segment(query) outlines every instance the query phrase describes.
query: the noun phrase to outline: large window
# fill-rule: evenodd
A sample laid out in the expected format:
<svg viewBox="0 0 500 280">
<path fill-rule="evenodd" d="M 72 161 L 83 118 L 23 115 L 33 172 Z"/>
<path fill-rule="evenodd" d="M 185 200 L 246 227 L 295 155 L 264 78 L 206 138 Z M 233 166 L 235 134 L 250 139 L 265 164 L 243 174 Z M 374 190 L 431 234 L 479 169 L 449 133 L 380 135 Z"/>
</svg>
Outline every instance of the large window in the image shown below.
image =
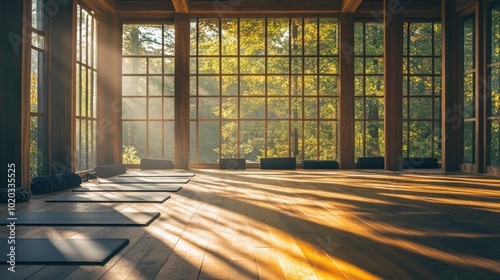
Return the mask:
<svg viewBox="0 0 500 280">
<path fill-rule="evenodd" d="M 403 52 L 404 56 L 403 83 L 403 153 L 404 157 L 434 157 L 439 159 L 441 157 L 440 134 L 441 80 L 441 24 L 429 22 L 409 22 L 404 24 L 404 47 Z"/>
<path fill-rule="evenodd" d="M 487 115 L 488 129 L 488 149 L 487 153 L 488 157 L 487 162 L 488 166 L 493 166 L 500 167 L 500 6 L 492 8 L 489 15 L 489 21 L 490 25 L 488 37 L 490 41 L 489 48 L 490 49 L 489 56 L 488 70 L 489 74 L 489 85 L 488 89 L 489 98 Z"/>
<path fill-rule="evenodd" d="M 30 177 L 46 174 L 47 170 L 46 159 L 46 111 L 46 94 L 47 90 L 46 83 L 46 53 L 45 14 L 43 10 L 44 4 L 44 0 L 31 0 L 31 47 L 30 102 L 30 130 L 29 171 Z"/>
<path fill-rule="evenodd" d="M 337 155 L 338 138 L 337 125 L 338 84 L 337 19 L 329 18 L 244 18 L 238 19 L 226 18 L 220 19 L 200 18 L 191 21 L 191 67 L 190 71 L 191 101 L 191 163 L 214 163 L 220 158 L 240 157 L 254 162 L 263 157 L 296 157 L 298 161 L 305 159 L 335 159 Z"/>
<path fill-rule="evenodd" d="M 355 42 L 354 50 L 355 58 L 355 158 L 361 157 L 384 156 L 384 76 L 383 45 L 384 47 L 383 26 L 381 23 L 368 22 L 355 22 L 355 31 L 354 29 Z"/>
<path fill-rule="evenodd" d="M 154 158 L 173 159 L 174 147 L 174 50 L 175 29 L 173 25 L 159 24 L 124 24 L 122 35 L 122 125 L 123 163 L 139 163 L 141 158 Z"/>
<path fill-rule="evenodd" d="M 467 17 L 463 22 L 462 30 L 463 34 L 463 85 L 462 89 L 463 95 L 463 118 L 464 122 L 463 129 L 463 163 L 475 163 L 475 127 L 476 123 L 475 114 L 475 76 L 476 72 L 475 65 L 475 46 L 474 17 Z"/>
<path fill-rule="evenodd" d="M 78 171 L 92 169 L 96 163 L 96 140 L 97 118 L 97 70 L 97 57 L 98 23 L 91 13 L 87 11 L 83 6 L 79 5 L 77 7 L 76 70 L 76 140 L 75 144 L 76 158 L 76 164 L 75 169 Z"/>
</svg>

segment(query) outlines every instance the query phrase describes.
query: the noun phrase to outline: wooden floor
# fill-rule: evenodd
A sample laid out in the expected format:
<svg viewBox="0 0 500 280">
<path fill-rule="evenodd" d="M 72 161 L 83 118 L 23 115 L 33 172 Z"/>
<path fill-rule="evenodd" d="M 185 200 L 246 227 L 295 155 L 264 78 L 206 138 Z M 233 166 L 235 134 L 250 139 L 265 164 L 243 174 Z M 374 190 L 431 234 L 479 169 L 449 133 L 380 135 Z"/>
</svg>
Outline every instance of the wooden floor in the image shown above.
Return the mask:
<svg viewBox="0 0 500 280">
<path fill-rule="evenodd" d="M 30 202 L 17 204 L 17 211 L 160 211 L 162 216 L 147 227 L 17 227 L 17 237 L 59 237 L 70 238 L 103 237 L 128 238 L 131 242 L 104 266 L 61 266 L 17 265 L 15 274 L 7 271 L 7 265 L 0 264 L 0 279 L 261 279 L 447 279 L 451 280 L 474 279 L 500 279 L 500 178 L 462 174 L 443 174 L 437 171 L 405 172 L 363 171 L 313 171 L 307 170 L 285 171 L 258 170 L 234 171 L 206 170 L 191 170 L 197 174 L 165 203 L 44 203 L 45 198 L 59 194 L 34 196 Z M 6 216 L 6 205 L 0 205 L 0 215 Z M 0 229 L 0 236 L 7 237 L 7 227 Z"/>
</svg>

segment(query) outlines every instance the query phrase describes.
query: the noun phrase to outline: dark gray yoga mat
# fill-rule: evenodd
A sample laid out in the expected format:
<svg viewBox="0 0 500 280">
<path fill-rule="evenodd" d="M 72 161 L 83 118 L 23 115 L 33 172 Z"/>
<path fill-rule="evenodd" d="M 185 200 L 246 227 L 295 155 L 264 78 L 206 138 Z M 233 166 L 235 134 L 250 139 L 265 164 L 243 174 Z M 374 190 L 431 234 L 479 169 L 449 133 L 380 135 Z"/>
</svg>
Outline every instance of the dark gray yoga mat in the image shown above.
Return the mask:
<svg viewBox="0 0 500 280">
<path fill-rule="evenodd" d="M 153 185 L 133 184 L 101 184 L 96 186 L 82 187 L 74 189 L 73 188 L 73 192 L 175 192 L 182 188 L 179 186 L 169 186 L 163 185 L 159 186 L 158 184 Z"/>
<path fill-rule="evenodd" d="M 134 177 L 132 178 L 141 177 L 151 177 L 155 178 L 170 177 L 193 177 L 196 175 L 193 173 L 156 173 L 158 174 L 152 173 L 129 173 L 125 174 L 119 175 L 119 177 Z"/>
<path fill-rule="evenodd" d="M 16 245 L 8 244 L 7 239 L 0 239 L 0 262 L 5 264 L 10 260 L 10 256 L 7 255 L 11 253 L 10 246 L 15 246 L 15 264 L 49 264 L 64 265 L 68 264 L 75 265 L 103 265 L 129 243 L 129 239 L 99 239 L 95 238 L 83 239 L 65 239 L 61 238 L 47 239 L 29 239 L 17 238 L 15 244 Z"/>
<path fill-rule="evenodd" d="M 128 194 L 106 193 L 86 193 L 82 194 L 69 194 L 57 196 L 46 200 L 46 202 L 84 202 L 97 203 L 102 202 L 106 203 L 135 202 L 163 202 L 169 198 L 170 198 L 170 195 L 157 193 L 146 193 Z"/>
<path fill-rule="evenodd" d="M 156 184 L 184 184 L 189 182 L 190 180 L 189 179 L 181 178 L 167 178 L 147 177 L 132 177 L 128 178 L 114 178 L 103 180 L 99 180 L 99 184 L 106 184 L 110 183 L 121 184 L 135 184 L 139 183 Z"/>
<path fill-rule="evenodd" d="M 159 216 L 160 212 L 25 212 L 23 213 L 16 213 L 17 220 L 15 222 L 16 226 L 98 226 L 146 226 Z M 0 225 L 10 224 L 11 220 L 9 220 L 5 217 L 0 220 Z"/>
</svg>

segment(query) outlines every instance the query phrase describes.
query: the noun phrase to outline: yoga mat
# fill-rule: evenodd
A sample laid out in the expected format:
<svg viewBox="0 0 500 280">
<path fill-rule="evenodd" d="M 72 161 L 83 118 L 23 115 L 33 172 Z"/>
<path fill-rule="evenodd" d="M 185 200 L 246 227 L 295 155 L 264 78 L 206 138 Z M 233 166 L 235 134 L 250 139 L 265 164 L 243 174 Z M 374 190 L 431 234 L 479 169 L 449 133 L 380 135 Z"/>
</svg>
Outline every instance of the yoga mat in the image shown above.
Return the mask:
<svg viewBox="0 0 500 280">
<path fill-rule="evenodd" d="M 128 174 L 124 174 L 117 176 L 120 177 L 151 177 L 155 178 L 170 177 L 193 177 L 196 175 L 193 173 L 160 173 L 156 174 L 146 173 L 126 173 Z"/>
<path fill-rule="evenodd" d="M 102 193 L 86 193 L 84 194 L 68 194 L 55 197 L 46 200 L 46 202 L 87 202 L 91 203 L 106 202 L 116 203 L 125 202 L 163 202 L 169 198 L 170 198 L 170 195 L 155 193 L 140 193 L 131 195 L 131 194 Z"/>
<path fill-rule="evenodd" d="M 175 192 L 182 188 L 179 186 L 158 186 L 158 184 L 153 185 L 153 186 L 137 184 L 124 184 L 120 185 L 114 184 L 100 184 L 99 186 L 93 187 L 84 187 L 73 189 L 73 192 Z"/>
<path fill-rule="evenodd" d="M 144 177 L 146 178 L 140 177 L 132 177 L 130 178 L 115 178 L 103 180 L 99 180 L 99 184 L 108 183 L 130 184 L 144 183 L 151 184 L 169 184 L 167 183 L 174 184 L 184 184 L 189 182 L 190 180 L 189 179 L 179 178 L 164 178 Z"/>
<path fill-rule="evenodd" d="M 17 226 L 99 226 L 145 226 L 149 224 L 161 214 L 158 212 L 25 212 L 23 213 L 17 213 L 15 217 L 17 219 L 15 222 Z M 8 225 L 11 221 L 5 217 L 0 219 L 0 225 Z"/>
<path fill-rule="evenodd" d="M 15 245 L 15 264 L 54 264 L 91 265 L 103 265 L 129 243 L 128 239 L 71 239 L 56 238 L 52 239 L 27 239 L 17 238 Z M 7 239 L 0 239 L 0 262 L 4 264 L 10 259 L 9 254 L 12 245 L 7 243 Z"/>
</svg>

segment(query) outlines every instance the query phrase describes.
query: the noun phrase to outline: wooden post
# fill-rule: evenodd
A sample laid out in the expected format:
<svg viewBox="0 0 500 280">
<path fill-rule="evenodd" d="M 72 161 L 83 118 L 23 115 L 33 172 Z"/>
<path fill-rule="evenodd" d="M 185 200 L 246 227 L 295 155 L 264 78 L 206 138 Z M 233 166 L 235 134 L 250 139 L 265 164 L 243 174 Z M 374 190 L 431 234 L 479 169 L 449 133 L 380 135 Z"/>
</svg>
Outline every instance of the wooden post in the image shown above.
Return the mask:
<svg viewBox="0 0 500 280">
<path fill-rule="evenodd" d="M 121 32 L 119 15 L 114 14 L 106 14 L 104 20 L 100 25 L 101 34 L 106 34 L 100 37 L 99 48 L 99 61 L 98 98 L 97 107 L 98 105 L 97 160 L 97 165 L 102 165 L 120 163 L 122 159 L 121 128 L 121 106 L 120 108 L 121 95 Z"/>
<path fill-rule="evenodd" d="M 385 103 L 384 110 L 385 114 L 384 119 L 385 153 L 385 170 L 400 170 L 402 167 L 402 101 L 403 79 L 403 8 L 401 0 L 383 0 L 383 11 L 384 37 L 384 87 L 385 91 L 384 98 Z"/>
<path fill-rule="evenodd" d="M 486 36 L 486 20 L 485 1 L 478 1 L 476 4 L 475 29 L 475 51 L 476 70 L 475 81 L 476 89 L 475 100 L 475 112 L 476 122 L 475 131 L 476 141 L 475 152 L 476 158 L 475 171 L 479 173 L 486 173 L 487 157 L 486 158 L 487 141 L 486 135 L 487 129 L 486 113 L 487 107 L 487 74 L 486 67 L 487 63 L 486 56 L 487 51 Z"/>
<path fill-rule="evenodd" d="M 174 129 L 174 168 L 189 169 L 189 151 L 190 147 L 189 122 L 189 70 L 190 24 L 190 19 L 188 13 L 176 13 L 175 18 L 175 94 L 174 98 L 175 102 Z"/>
<path fill-rule="evenodd" d="M 462 68 L 456 66 L 462 60 L 459 56 L 460 51 L 458 47 L 459 43 L 458 37 L 460 33 L 458 27 L 458 19 L 455 10 L 455 0 L 442 0 L 442 6 L 441 10 L 442 16 L 442 81 L 441 129 L 442 171 L 455 171 L 459 170 L 463 152 L 461 148 L 463 123 L 461 107 L 461 102 L 460 91 L 462 78 L 460 72 Z"/>
<path fill-rule="evenodd" d="M 48 134 L 49 151 L 48 153 L 49 173 L 70 172 L 74 166 L 73 161 L 73 149 L 74 131 L 72 123 L 74 119 L 74 85 L 71 83 L 75 80 L 73 75 L 75 53 L 74 50 L 73 37 L 74 25 L 73 20 L 74 6 L 73 1 L 63 5 L 59 5 L 59 11 L 49 19 L 48 31 L 48 43 L 49 47 L 48 54 Z"/>
<path fill-rule="evenodd" d="M 23 1 L 2 1 L 0 5 L 0 15 L 2 19 L 2 23 L 0 26 L 0 36 L 2 36 L 0 43 L 1 50 L 0 55 L 1 66 L 0 75 L 2 81 L 0 84 L 0 126 L 2 129 L 2 135 L 0 138 L 0 186 L 3 188 L 9 186 L 8 184 L 14 183 L 16 187 L 25 187 L 23 178 L 29 175 L 29 168 L 25 169 L 27 157 L 21 150 L 22 133 L 21 129 L 23 116 L 22 109 L 22 69 L 23 41 L 28 41 L 30 44 L 30 37 L 23 39 Z M 29 134 L 22 136 L 29 141 Z"/>
<path fill-rule="evenodd" d="M 355 168 L 354 135 L 354 50 L 354 17 L 352 13 L 342 13 L 340 16 L 340 22 L 339 26 L 340 30 L 340 61 L 339 102 L 340 106 L 339 119 L 339 163 L 341 169 Z"/>
</svg>

